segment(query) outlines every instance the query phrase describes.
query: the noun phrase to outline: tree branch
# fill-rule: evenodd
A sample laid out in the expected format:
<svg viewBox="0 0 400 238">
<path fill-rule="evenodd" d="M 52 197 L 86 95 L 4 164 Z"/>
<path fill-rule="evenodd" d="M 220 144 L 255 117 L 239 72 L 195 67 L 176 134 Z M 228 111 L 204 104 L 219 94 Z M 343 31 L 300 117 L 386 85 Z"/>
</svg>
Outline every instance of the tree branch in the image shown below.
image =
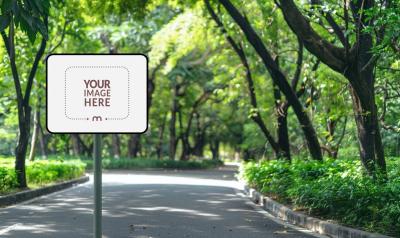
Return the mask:
<svg viewBox="0 0 400 238">
<path fill-rule="evenodd" d="M 329 42 L 321 37 L 312 27 L 307 19 L 303 15 L 292 0 L 280 0 L 279 5 L 281 9 L 284 16 L 285 20 L 294 33 L 303 41 L 304 45 L 310 52 L 318 57 L 324 63 L 336 71 L 342 73 L 346 70 L 346 65 L 343 59 L 345 59 L 345 50 L 334 45 Z"/>
<path fill-rule="evenodd" d="M 298 56 L 296 62 L 296 70 L 293 78 L 291 84 L 291 88 L 292 86 L 293 90 L 296 90 L 298 83 L 300 79 L 302 67 L 303 61 L 303 42 L 298 38 L 297 37 L 298 43 L 298 51 L 297 51 Z"/>
<path fill-rule="evenodd" d="M 34 78 L 35 77 L 39 62 L 43 55 L 46 47 L 47 40 L 43 37 L 42 38 L 41 43 L 39 49 L 36 54 L 30 73 L 29 73 L 27 85 L 25 90 L 24 101 L 24 105 L 28 106 Z M 47 29 L 47 27 L 48 23 L 46 18 L 44 22 Z"/>
<path fill-rule="evenodd" d="M 252 108 L 256 110 L 254 115 L 251 116 L 252 120 L 259 126 L 266 138 L 275 152 L 279 152 L 279 146 L 266 126 L 262 118 L 258 109 L 257 97 L 256 97 L 254 85 L 250 67 L 248 63 L 247 58 L 244 51 L 242 46 L 240 44 L 236 43 L 234 39 L 229 35 L 222 22 L 211 7 L 209 0 L 204 0 L 207 8 L 212 18 L 215 22 L 233 49 L 239 57 L 242 63 L 246 70 L 246 79 L 248 86 L 250 101 Z"/>
<path fill-rule="evenodd" d="M 19 75 L 16 64 L 15 57 L 14 33 L 14 22 L 12 16 L 9 28 L 9 33 L 8 37 L 7 35 L 4 31 L 1 33 L 4 43 L 6 47 L 10 62 L 11 69 L 13 77 L 14 85 L 16 93 L 18 106 L 20 108 L 22 108 L 23 98 Z"/>
</svg>

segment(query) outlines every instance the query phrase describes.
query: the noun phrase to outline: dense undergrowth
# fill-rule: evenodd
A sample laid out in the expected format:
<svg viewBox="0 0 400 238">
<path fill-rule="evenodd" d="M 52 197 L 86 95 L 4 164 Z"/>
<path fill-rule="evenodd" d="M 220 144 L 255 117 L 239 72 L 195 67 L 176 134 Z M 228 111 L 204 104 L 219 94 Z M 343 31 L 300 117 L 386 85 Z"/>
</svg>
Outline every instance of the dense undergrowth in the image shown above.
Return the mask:
<svg viewBox="0 0 400 238">
<path fill-rule="evenodd" d="M 374 180 L 365 175 L 359 161 L 354 159 L 326 159 L 322 162 L 296 159 L 291 163 L 279 160 L 275 160 L 255 162 L 249 162 L 242 167 L 241 176 L 251 186 L 259 190 L 263 193 L 281 202 L 291 205 L 295 208 L 326 219 L 333 219 L 343 224 L 364 229 L 364 230 L 382 233 L 393 236 L 400 237 L 400 158 L 389 158 L 388 163 L 388 180 L 385 182 Z"/>
</svg>

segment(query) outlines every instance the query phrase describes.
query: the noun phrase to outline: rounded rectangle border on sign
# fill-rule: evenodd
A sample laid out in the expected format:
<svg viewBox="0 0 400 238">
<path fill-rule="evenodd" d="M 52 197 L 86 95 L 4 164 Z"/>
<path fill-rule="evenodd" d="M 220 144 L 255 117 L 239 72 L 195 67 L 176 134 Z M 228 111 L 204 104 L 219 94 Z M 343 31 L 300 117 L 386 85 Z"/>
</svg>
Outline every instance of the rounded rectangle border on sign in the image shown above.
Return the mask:
<svg viewBox="0 0 400 238">
<path fill-rule="evenodd" d="M 149 60 L 147 55 L 139 53 L 120 53 L 116 54 L 96 53 L 56 53 L 46 56 L 46 89 L 46 128 L 50 133 L 55 134 L 142 134 L 148 130 L 149 124 L 148 96 L 149 78 L 149 68 L 148 70 Z M 105 131 L 72 131 L 74 130 L 68 131 L 52 130 L 49 126 L 49 85 L 49 60 L 53 56 L 118 56 L 140 56 L 144 57 L 146 63 L 145 76 L 146 84 L 145 82 L 146 89 L 144 93 L 145 95 L 145 126 L 143 130 L 137 131 L 124 131 L 120 129 L 115 131 L 111 130 Z M 134 77 L 130 71 L 130 70 L 123 66 L 112 65 L 111 68 L 125 68 L 128 73 L 128 83 L 127 87 L 128 93 L 128 100 L 127 115 L 124 119 L 129 117 L 133 113 L 130 101 L 130 90 L 132 90 L 134 83 L 129 80 Z M 95 67 L 104 68 L 107 66 L 101 65 L 94 65 L 89 62 L 88 65 L 71 65 L 64 69 L 64 81 L 63 83 L 65 92 L 64 93 L 64 98 L 67 94 L 66 90 L 67 82 L 67 71 L 71 68 L 78 68 Z M 104 117 L 105 121 L 120 121 L 120 118 Z M 65 97 L 63 106 L 64 110 L 65 116 L 67 115 L 66 104 L 66 99 Z M 84 117 L 85 121 L 89 121 L 88 117 Z M 93 116 L 93 118 L 97 118 L 97 116 Z"/>
</svg>

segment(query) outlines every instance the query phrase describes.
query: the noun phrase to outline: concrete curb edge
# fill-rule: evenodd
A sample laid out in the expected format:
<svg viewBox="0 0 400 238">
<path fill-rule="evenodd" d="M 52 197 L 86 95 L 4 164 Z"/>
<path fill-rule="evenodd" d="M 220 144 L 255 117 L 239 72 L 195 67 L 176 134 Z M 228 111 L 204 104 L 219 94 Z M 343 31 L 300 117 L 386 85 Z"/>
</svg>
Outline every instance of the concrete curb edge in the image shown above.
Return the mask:
<svg viewBox="0 0 400 238">
<path fill-rule="evenodd" d="M 36 189 L 32 190 L 28 190 L 8 195 L 2 196 L 0 196 L 0 207 L 6 207 L 12 205 L 30 200 L 35 198 L 53 193 L 73 186 L 79 184 L 89 181 L 89 176 L 84 176 L 77 179 L 75 179 L 59 183 L 41 188 Z"/>
<path fill-rule="evenodd" d="M 315 218 L 296 212 L 266 196 L 264 196 L 259 192 L 251 188 L 246 185 L 243 189 L 252 202 L 262 206 L 262 208 L 274 216 L 279 218 L 291 224 L 299 226 L 320 234 L 335 238 L 391 238 L 391 237 L 375 233 L 372 233 L 347 227 L 322 220 Z"/>
</svg>

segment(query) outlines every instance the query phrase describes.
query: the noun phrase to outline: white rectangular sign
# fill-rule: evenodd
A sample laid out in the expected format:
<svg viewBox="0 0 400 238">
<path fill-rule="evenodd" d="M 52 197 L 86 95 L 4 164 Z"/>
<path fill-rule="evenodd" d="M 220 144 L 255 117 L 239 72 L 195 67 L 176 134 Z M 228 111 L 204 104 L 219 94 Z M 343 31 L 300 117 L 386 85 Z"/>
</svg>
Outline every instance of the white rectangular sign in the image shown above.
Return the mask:
<svg viewBox="0 0 400 238">
<path fill-rule="evenodd" d="M 147 127 L 147 58 L 143 55 L 84 55 L 52 54 L 47 59 L 47 129 L 53 133 L 142 133 L 146 131 Z"/>
</svg>

